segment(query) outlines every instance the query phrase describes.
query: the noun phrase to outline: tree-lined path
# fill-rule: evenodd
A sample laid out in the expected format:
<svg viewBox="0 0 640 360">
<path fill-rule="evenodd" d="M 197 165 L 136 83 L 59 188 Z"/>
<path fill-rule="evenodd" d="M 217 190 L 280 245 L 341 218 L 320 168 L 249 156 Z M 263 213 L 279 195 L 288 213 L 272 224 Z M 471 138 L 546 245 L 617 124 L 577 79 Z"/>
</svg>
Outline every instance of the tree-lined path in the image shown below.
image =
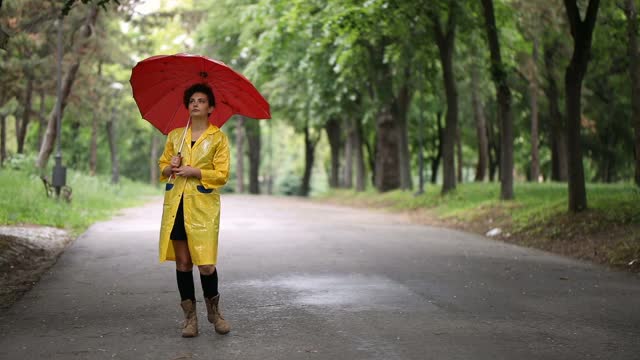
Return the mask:
<svg viewBox="0 0 640 360">
<path fill-rule="evenodd" d="M 0 318 L 0 359 L 543 359 L 637 359 L 640 349 L 640 284 L 636 275 L 613 272 L 583 263 L 458 232 L 410 224 L 397 215 L 316 204 L 305 200 L 265 197 L 223 196 L 220 266 L 222 308 L 233 329 L 228 336 L 217 335 L 206 321 L 199 282 L 196 278 L 200 334 L 196 339 L 181 339 L 179 326 L 181 318 L 173 263 L 157 264 L 157 237 L 162 205 L 161 199 L 125 212 L 109 221 L 96 224 L 76 240 L 38 284 Z"/>
</svg>

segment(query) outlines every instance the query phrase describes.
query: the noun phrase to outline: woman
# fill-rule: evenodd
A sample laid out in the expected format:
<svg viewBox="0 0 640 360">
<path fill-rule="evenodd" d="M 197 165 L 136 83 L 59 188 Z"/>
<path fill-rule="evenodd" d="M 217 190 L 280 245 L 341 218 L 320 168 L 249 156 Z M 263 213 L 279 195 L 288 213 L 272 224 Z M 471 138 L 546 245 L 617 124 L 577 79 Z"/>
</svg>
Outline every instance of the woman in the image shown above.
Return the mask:
<svg viewBox="0 0 640 360">
<path fill-rule="evenodd" d="M 190 114 L 190 124 L 184 136 L 184 128 L 179 128 L 170 132 L 162 155 L 159 161 L 161 173 L 161 181 L 169 181 L 166 186 L 160 237 L 160 261 L 172 260 L 176 261 L 176 273 L 182 308 L 185 316 L 182 332 L 182 337 L 194 337 L 198 335 L 194 283 L 192 269 L 194 264 L 198 266 L 209 322 L 213 323 L 216 333 L 225 334 L 230 331 L 230 327 L 221 314 L 219 302 L 217 263 L 217 249 L 220 214 L 220 200 L 219 189 L 226 184 L 229 176 L 230 160 L 228 140 L 225 134 L 217 127 L 209 123 L 208 118 L 215 106 L 215 99 L 211 88 L 205 84 L 195 84 L 185 90 L 183 101 Z"/>
</svg>

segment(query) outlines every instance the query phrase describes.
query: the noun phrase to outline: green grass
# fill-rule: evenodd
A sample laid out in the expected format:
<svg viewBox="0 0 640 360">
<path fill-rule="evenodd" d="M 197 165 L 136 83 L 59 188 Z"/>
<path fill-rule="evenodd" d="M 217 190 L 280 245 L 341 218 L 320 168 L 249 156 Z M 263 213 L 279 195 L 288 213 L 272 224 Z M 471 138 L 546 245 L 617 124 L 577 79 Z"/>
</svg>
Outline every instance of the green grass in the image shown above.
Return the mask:
<svg viewBox="0 0 640 360">
<path fill-rule="evenodd" d="M 333 190 L 317 197 L 345 204 L 364 205 L 374 207 L 389 207 L 396 210 L 410 210 L 420 208 L 429 208 L 442 218 L 456 217 L 462 219 L 470 219 L 482 209 L 497 207 L 509 210 L 514 223 L 525 226 L 532 222 L 539 222 L 559 214 L 567 212 L 568 204 L 567 185 L 559 183 L 532 184 L 528 183 L 517 183 L 514 188 L 515 201 L 503 201 L 499 199 L 500 185 L 496 183 L 467 183 L 458 185 L 456 190 L 445 195 L 440 194 L 440 187 L 429 186 L 424 194 L 417 196 L 407 191 L 393 191 L 381 194 L 372 190 L 360 193 L 349 190 Z M 602 210 L 605 217 L 611 220 L 640 223 L 640 191 L 632 184 L 588 184 L 587 189 L 589 209 Z"/>
<path fill-rule="evenodd" d="M 107 219 L 113 215 L 120 209 L 142 204 L 152 196 L 160 194 L 160 191 L 147 184 L 135 182 L 122 177 L 119 185 L 111 185 L 109 177 L 103 176 L 94 177 L 72 170 L 67 170 L 67 185 L 72 188 L 72 199 L 70 203 L 54 198 L 47 197 L 43 183 L 34 170 L 3 168 L 0 172 L 0 224 L 7 225 L 35 224 L 68 229 L 74 235 L 80 234 L 96 221 Z"/>
<path fill-rule="evenodd" d="M 333 190 L 318 197 L 318 199 L 346 205 L 391 209 L 397 211 L 428 209 L 430 215 L 446 223 L 470 225 L 465 228 L 484 233 L 491 227 L 499 227 L 513 236 L 508 241 L 574 256 L 619 266 L 624 265 L 635 259 L 640 263 L 640 190 L 632 184 L 587 184 L 588 211 L 577 214 L 568 213 L 568 194 L 567 183 L 517 183 L 514 188 L 515 201 L 503 201 L 499 200 L 500 183 L 466 183 L 457 185 L 456 191 L 441 196 L 439 186 L 428 186 L 424 194 L 417 196 L 407 191 L 393 191 L 381 194 L 371 190 L 360 193 L 349 190 Z M 588 255 L 595 252 L 599 255 Z"/>
</svg>

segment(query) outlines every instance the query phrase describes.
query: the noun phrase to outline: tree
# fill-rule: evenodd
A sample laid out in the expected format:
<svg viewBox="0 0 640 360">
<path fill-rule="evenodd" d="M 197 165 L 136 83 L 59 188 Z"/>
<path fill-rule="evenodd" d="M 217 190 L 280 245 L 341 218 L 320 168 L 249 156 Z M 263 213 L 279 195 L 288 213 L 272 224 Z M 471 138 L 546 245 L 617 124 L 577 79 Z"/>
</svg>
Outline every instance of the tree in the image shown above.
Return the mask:
<svg viewBox="0 0 640 360">
<path fill-rule="evenodd" d="M 446 26 L 443 30 L 440 14 L 432 9 L 427 10 L 432 23 L 433 32 L 439 52 L 443 76 L 443 83 L 446 94 L 447 105 L 446 120 L 443 134 L 442 145 L 443 177 L 442 193 L 448 193 L 456 188 L 456 180 L 454 154 L 454 150 L 456 135 L 458 124 L 458 94 L 455 79 L 453 63 L 453 58 L 455 47 L 456 20 L 459 9 L 455 0 L 450 0 L 447 4 L 447 19 Z"/>
<path fill-rule="evenodd" d="M 120 4 L 120 0 L 80 0 L 83 4 L 87 4 L 89 3 L 94 4 L 97 6 L 101 6 L 105 10 L 107 9 L 106 5 L 112 2 L 113 2 L 119 5 Z M 74 5 L 78 0 L 65 0 L 65 2 L 62 8 L 61 13 L 63 16 L 67 16 L 71 10 Z M 0 5 L 1 7 L 1 2 Z"/>
<path fill-rule="evenodd" d="M 84 22 L 79 30 L 82 39 L 76 42 L 72 52 L 73 60 L 62 80 L 62 92 L 60 102 L 61 106 L 59 115 L 61 118 L 70 93 L 83 56 L 84 50 L 87 45 L 86 40 L 91 37 L 92 29 L 95 25 L 98 14 L 98 7 L 92 6 L 88 11 Z M 53 149 L 54 142 L 56 137 L 56 114 L 54 109 L 49 116 L 47 130 L 38 156 L 37 165 L 40 169 L 44 169 L 45 166 Z"/>
<path fill-rule="evenodd" d="M 528 91 L 529 95 L 531 127 L 531 163 L 529 177 L 531 181 L 537 182 L 540 176 L 539 132 L 539 102 L 538 97 L 540 90 L 538 64 L 540 41 L 542 34 L 542 29 L 545 27 L 543 13 L 549 9 L 549 1 L 541 1 L 524 0 L 513 3 L 519 9 L 519 23 L 517 27 L 519 31 L 531 44 L 531 53 L 524 55 L 522 68 L 524 77 L 529 85 Z"/>
<path fill-rule="evenodd" d="M 482 0 L 488 41 L 491 54 L 491 68 L 492 76 L 496 89 L 498 104 L 498 118 L 501 125 L 501 164 L 500 168 L 501 190 L 501 199 L 506 200 L 514 199 L 513 188 L 513 123 L 511 111 L 511 93 L 507 81 L 507 74 L 501 58 L 500 47 L 495 19 L 493 1 L 491 0 Z"/>
<path fill-rule="evenodd" d="M 640 186 L 640 57 L 638 41 L 638 14 L 635 0 L 625 0 L 624 6 L 624 10 L 627 20 L 628 45 L 629 69 L 629 74 L 631 81 L 631 100 L 632 120 L 635 130 L 635 174 L 634 178 L 637 186 Z"/>
<path fill-rule="evenodd" d="M 354 119 L 354 132 L 353 137 L 352 148 L 355 154 L 355 187 L 356 191 L 360 192 L 365 191 L 365 165 L 363 149 L 363 131 L 362 122 L 361 118 L 356 116 Z"/>
<path fill-rule="evenodd" d="M 551 168 L 551 179 L 554 181 L 568 181 L 568 156 L 567 139 L 566 122 L 560 110 L 560 101 L 561 93 L 558 84 L 556 72 L 556 64 L 562 44 L 561 40 L 554 34 L 552 39 L 545 41 L 543 53 L 546 79 L 545 93 L 548 104 L 548 113 L 547 117 L 550 124 L 550 141 L 552 161 Z"/>
<path fill-rule="evenodd" d="M 539 143 L 538 94 L 539 89 L 538 82 L 537 60 L 538 56 L 538 42 L 537 38 L 533 38 L 533 47 L 530 62 L 530 92 L 531 114 L 531 171 L 530 173 L 531 181 L 537 182 L 540 176 L 540 166 Z"/>
<path fill-rule="evenodd" d="M 249 194 L 260 194 L 260 190 L 259 173 L 261 161 L 260 162 L 261 146 L 261 127 L 259 121 L 250 121 L 246 126 L 246 131 L 248 146 L 247 150 L 249 159 Z"/>
<path fill-rule="evenodd" d="M 480 92 L 479 88 L 480 82 L 480 70 L 476 60 L 477 56 L 472 56 L 473 62 L 471 65 L 471 93 L 474 121 L 476 128 L 476 134 L 478 142 L 478 160 L 476 168 L 475 181 L 478 182 L 482 182 L 486 177 L 486 173 L 488 166 L 489 156 L 489 152 L 487 128 L 487 124 Z"/>
<path fill-rule="evenodd" d="M 566 98 L 565 100 L 568 124 L 569 174 L 569 210 L 573 212 L 579 212 L 587 209 L 587 203 L 581 141 L 580 137 L 581 121 L 581 106 L 582 82 L 586 73 L 590 55 L 592 37 L 596 22 L 599 6 L 599 0 L 589 0 L 584 21 L 581 18 L 577 0 L 564 0 L 566 10 L 574 45 L 573 55 L 565 74 Z"/>
<path fill-rule="evenodd" d="M 236 126 L 235 131 L 236 139 L 236 189 L 235 189 L 237 193 L 244 193 L 244 163 L 245 151 L 244 147 L 245 133 L 245 117 L 239 116 L 235 124 Z"/>
<path fill-rule="evenodd" d="M 329 186 L 332 188 L 338 188 L 339 186 L 340 155 L 341 135 L 340 123 L 336 118 L 331 118 L 326 122 L 325 127 L 327 137 L 330 147 L 331 159 L 331 163 L 329 179 Z M 347 170 L 345 170 L 345 179 L 346 177 Z M 344 168 L 348 168 L 347 164 Z"/>
</svg>

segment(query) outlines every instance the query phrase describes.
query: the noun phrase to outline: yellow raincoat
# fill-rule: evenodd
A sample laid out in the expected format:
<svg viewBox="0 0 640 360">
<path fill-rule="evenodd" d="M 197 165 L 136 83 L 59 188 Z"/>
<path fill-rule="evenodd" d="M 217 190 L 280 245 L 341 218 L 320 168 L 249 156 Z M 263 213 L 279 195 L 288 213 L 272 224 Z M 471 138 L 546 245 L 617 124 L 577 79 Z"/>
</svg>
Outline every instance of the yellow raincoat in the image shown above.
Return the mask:
<svg viewBox="0 0 640 360">
<path fill-rule="evenodd" d="M 175 177 L 172 182 L 166 184 L 159 244 L 159 258 L 161 262 L 169 260 L 175 261 L 175 253 L 170 235 L 181 197 L 183 197 L 184 220 L 188 241 L 188 245 L 193 264 L 198 265 L 211 265 L 217 263 L 217 255 L 220 214 L 220 196 L 219 189 L 226 184 L 229 177 L 230 157 L 228 140 L 225 134 L 216 126 L 210 125 L 191 148 L 191 127 L 188 128 L 181 154 L 182 158 L 182 165 L 187 165 L 201 169 L 201 179 L 193 177 L 187 178 L 179 176 Z M 184 128 L 179 128 L 169 132 L 163 154 L 159 160 L 160 171 L 170 165 L 171 157 L 177 154 L 183 134 Z M 167 177 L 160 175 L 160 181 L 168 181 Z"/>
</svg>

